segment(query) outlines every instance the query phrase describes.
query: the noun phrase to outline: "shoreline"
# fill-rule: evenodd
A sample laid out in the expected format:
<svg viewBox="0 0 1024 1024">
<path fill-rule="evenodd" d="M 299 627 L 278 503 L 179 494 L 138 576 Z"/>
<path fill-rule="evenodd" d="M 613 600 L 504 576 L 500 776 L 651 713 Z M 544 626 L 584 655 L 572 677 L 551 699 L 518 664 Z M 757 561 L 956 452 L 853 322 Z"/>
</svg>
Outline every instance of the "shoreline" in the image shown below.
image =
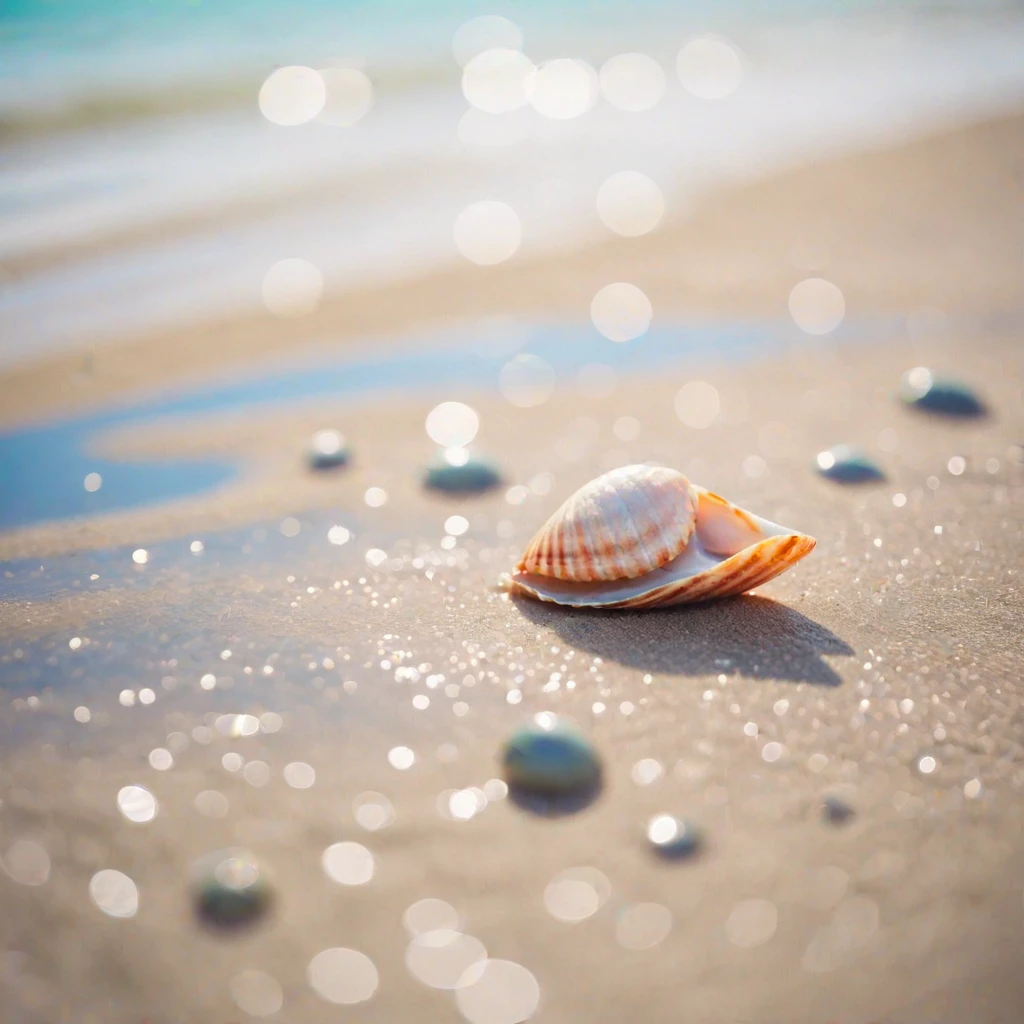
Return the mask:
<svg viewBox="0 0 1024 1024">
<path fill-rule="evenodd" d="M 640 238 L 610 240 L 568 253 L 514 260 L 495 267 L 456 266 L 415 279 L 326 299 L 317 311 L 299 320 L 277 321 L 267 313 L 222 319 L 180 330 L 158 331 L 122 344 L 57 355 L 0 373 L 0 430 L 37 421 L 53 415 L 94 409 L 127 393 L 198 383 L 213 373 L 298 352 L 309 358 L 338 344 L 368 350 L 382 341 L 487 316 L 584 316 L 596 289 L 611 280 L 630 280 L 647 292 L 657 316 L 713 315 L 785 317 L 788 292 L 801 278 L 821 275 L 840 285 L 850 313 L 880 314 L 930 308 L 956 313 L 1019 310 L 1024 304 L 1019 240 L 1005 204 L 1021 190 L 1012 170 L 1024 150 L 1024 115 L 1017 114 L 890 148 L 796 169 L 758 182 L 712 193 L 688 215 Z M 926 190 L 916 186 L 916 174 L 926 166 L 933 175 Z M 927 238 L 928 259 L 920 247 Z"/>
</svg>

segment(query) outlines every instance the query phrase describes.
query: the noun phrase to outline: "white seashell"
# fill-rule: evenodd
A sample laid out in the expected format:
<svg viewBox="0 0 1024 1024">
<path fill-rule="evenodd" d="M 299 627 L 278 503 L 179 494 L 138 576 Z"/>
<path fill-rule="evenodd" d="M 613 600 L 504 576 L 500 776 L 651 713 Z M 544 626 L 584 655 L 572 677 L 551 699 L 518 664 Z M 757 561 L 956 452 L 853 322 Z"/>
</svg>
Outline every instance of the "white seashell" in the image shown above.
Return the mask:
<svg viewBox="0 0 1024 1024">
<path fill-rule="evenodd" d="M 697 500 L 685 475 L 670 469 L 636 464 L 609 472 L 584 485 L 560 507 L 533 539 L 517 568 L 522 572 L 575 582 L 608 581 L 639 577 L 671 561 L 682 552 L 694 528 Z"/>
<path fill-rule="evenodd" d="M 646 466 L 630 466 L 607 473 L 584 486 L 563 505 L 533 539 L 511 580 L 512 589 L 537 599 L 570 606 L 616 608 L 658 607 L 741 594 L 768 581 L 798 562 L 814 548 L 816 539 L 764 520 L 693 484 L 677 471 Z"/>
</svg>

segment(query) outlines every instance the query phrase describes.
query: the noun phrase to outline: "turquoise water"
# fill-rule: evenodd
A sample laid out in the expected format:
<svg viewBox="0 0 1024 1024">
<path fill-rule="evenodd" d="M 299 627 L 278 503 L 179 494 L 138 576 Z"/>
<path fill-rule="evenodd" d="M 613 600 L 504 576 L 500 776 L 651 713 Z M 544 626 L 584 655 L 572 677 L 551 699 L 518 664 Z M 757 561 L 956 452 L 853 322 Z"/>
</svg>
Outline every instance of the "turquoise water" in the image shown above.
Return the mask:
<svg viewBox="0 0 1024 1024">
<path fill-rule="evenodd" d="M 524 29 L 526 50 L 534 57 L 552 55 L 539 52 L 556 40 L 586 41 L 602 38 L 629 48 L 643 38 L 665 38 L 687 32 L 722 31 L 747 23 L 786 23 L 878 12 L 900 14 L 959 8 L 970 13 L 1004 6 L 982 0 L 960 4 L 935 4 L 926 0 L 718 0 L 712 5 L 703 0 L 499 0 L 487 3 L 471 0 L 179 0 L 7 0 L 0 14 L 0 81 L 34 81 L 54 89 L 57 79 L 77 76 L 80 89 L 141 77 L 150 80 L 228 75 L 245 67 L 264 67 L 334 54 L 400 64 L 432 62 L 451 57 L 451 36 L 466 20 L 483 15 L 504 15 Z M 22 94 L 19 101 L 30 106 L 36 97 Z M 8 95 L 2 105 L 14 105 L 19 99 Z M 117 53 L 117 64 L 108 62 Z"/>
<path fill-rule="evenodd" d="M 166 420 L 172 432 L 174 420 L 239 409 L 253 415 L 261 406 L 294 404 L 311 399 L 336 399 L 338 420 L 342 425 L 357 401 L 417 392 L 436 395 L 438 401 L 460 396 L 472 389 L 496 390 L 500 370 L 511 353 L 481 346 L 479 331 L 453 345 L 450 339 L 423 338 L 380 359 L 342 359 L 310 366 L 266 369 L 261 374 L 185 392 L 172 393 L 123 408 L 109 410 L 0 435 L 0 529 L 13 529 L 44 521 L 72 518 L 167 501 L 208 490 L 233 478 L 237 469 L 231 463 L 177 460 L 138 462 L 109 460 L 91 452 L 101 434 L 136 423 Z M 779 349 L 787 335 L 786 324 L 764 323 L 674 325 L 651 331 L 640 343 L 619 346 L 599 336 L 592 327 L 534 324 L 518 333 L 528 352 L 546 360 L 563 381 L 594 361 L 623 372 L 674 366 L 711 359 L 738 360 Z M 90 494 L 82 486 L 86 474 L 99 472 L 103 487 Z"/>
</svg>

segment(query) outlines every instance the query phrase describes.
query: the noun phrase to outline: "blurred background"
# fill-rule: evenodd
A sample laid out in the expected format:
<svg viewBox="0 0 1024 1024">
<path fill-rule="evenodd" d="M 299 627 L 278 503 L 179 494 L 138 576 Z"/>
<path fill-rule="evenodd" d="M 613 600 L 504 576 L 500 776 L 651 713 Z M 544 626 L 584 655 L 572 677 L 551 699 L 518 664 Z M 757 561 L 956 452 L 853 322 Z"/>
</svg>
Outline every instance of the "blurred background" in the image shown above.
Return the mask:
<svg viewBox="0 0 1024 1024">
<path fill-rule="evenodd" d="M 493 0 L 0 0 L 0 1024 L 170 1024 L 243 1020 L 498 1024 L 643 1021 L 697 1024 L 1019 1024 L 1023 1002 L 1021 552 L 1024 548 L 1024 4 L 1007 0 Z M 569 610 L 511 595 L 502 582 L 542 523 L 581 485 L 612 468 L 648 461 L 670 466 L 741 506 L 818 540 L 815 552 L 755 595 L 662 612 Z M 523 784 L 578 791 L 567 808 L 518 800 Z M 533 742 L 570 718 L 564 762 Z"/>
<path fill-rule="evenodd" d="M 801 0 L 698 2 L 464 2 L 208 0 L 7 0 L 0 23 L 0 261 L 4 367 L 257 311 L 299 318 L 332 297 L 463 261 L 487 266 L 545 251 L 567 251 L 617 235 L 639 236 L 680 219 L 707 189 L 856 149 L 876 148 L 1014 108 L 1024 97 L 1024 13 L 1018 3 L 905 0 Z M 825 258 L 813 239 L 794 258 L 814 270 Z M 331 321 L 290 332 L 291 345 L 331 331 Z"/>
</svg>

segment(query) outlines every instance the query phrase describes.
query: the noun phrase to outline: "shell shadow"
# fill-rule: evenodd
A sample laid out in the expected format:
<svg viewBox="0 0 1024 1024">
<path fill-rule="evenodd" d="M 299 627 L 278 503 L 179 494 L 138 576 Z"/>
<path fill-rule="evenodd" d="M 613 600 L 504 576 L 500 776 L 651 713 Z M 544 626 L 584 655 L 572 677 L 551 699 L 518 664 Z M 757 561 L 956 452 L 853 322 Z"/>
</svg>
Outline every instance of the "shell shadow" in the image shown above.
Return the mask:
<svg viewBox="0 0 1024 1024">
<path fill-rule="evenodd" d="M 743 596 L 732 599 L 660 610 L 628 611 L 574 609 L 520 597 L 513 599 L 527 620 L 553 630 L 569 646 L 645 672 L 694 676 L 727 672 L 755 678 L 804 682 L 824 686 L 839 686 L 843 680 L 822 656 L 851 656 L 856 651 L 830 630 L 792 608 L 764 597 Z"/>
</svg>

